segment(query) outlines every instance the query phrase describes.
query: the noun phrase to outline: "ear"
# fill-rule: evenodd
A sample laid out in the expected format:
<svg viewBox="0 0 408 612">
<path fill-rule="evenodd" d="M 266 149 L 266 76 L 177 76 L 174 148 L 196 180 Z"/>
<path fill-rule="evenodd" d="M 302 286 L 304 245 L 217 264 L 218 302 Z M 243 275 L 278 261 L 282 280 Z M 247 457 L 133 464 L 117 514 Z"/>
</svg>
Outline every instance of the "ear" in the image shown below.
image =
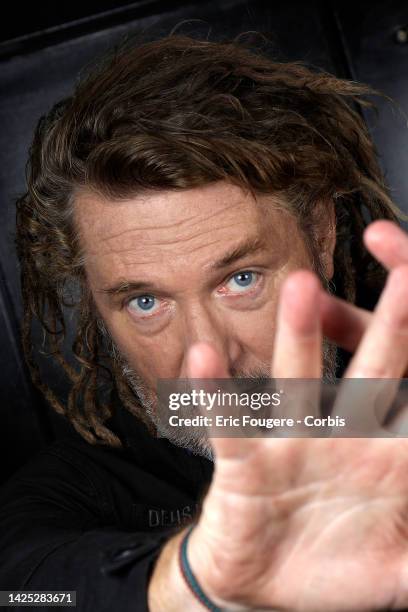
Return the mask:
<svg viewBox="0 0 408 612">
<path fill-rule="evenodd" d="M 336 218 L 334 202 L 330 199 L 320 203 L 316 206 L 315 227 L 315 243 L 317 247 L 322 270 L 327 279 L 332 279 L 334 272 L 334 254 L 336 243 Z"/>
</svg>

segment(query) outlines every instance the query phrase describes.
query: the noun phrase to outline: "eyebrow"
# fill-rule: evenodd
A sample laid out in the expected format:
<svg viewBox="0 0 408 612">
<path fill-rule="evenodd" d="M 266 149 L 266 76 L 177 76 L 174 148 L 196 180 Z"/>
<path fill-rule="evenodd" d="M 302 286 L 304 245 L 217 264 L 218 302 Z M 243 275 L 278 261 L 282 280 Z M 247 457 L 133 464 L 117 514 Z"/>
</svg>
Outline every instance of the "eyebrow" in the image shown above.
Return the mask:
<svg viewBox="0 0 408 612">
<path fill-rule="evenodd" d="M 209 270 L 219 270 L 225 267 L 227 267 L 246 256 L 253 255 L 266 248 L 266 244 L 264 240 L 257 236 L 247 238 L 245 241 L 235 246 L 220 259 L 209 266 Z"/>
<path fill-rule="evenodd" d="M 141 291 L 139 290 L 147 291 L 156 289 L 156 286 L 152 283 L 144 281 L 120 281 L 114 285 L 110 287 L 104 287 L 96 290 L 97 292 L 113 296 L 124 294 L 133 291 Z"/>
<path fill-rule="evenodd" d="M 250 237 L 241 243 L 235 246 L 220 259 L 210 264 L 207 269 L 214 271 L 226 268 L 241 259 L 249 255 L 253 255 L 265 249 L 267 243 L 259 237 Z M 130 281 L 122 280 L 112 286 L 108 287 L 104 287 L 95 291 L 112 296 L 124 294 L 133 291 L 150 291 L 157 290 L 156 284 L 145 281 Z"/>
</svg>

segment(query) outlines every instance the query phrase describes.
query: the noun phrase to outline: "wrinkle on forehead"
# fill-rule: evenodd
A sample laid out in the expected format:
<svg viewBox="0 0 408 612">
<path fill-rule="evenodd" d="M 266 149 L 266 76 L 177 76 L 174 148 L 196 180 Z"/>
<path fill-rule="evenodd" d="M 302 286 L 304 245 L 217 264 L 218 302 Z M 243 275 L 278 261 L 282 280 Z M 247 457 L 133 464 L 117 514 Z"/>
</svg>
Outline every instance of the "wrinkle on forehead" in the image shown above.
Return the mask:
<svg viewBox="0 0 408 612">
<path fill-rule="evenodd" d="M 205 286 L 209 278 L 215 278 L 216 274 L 205 276 L 208 269 L 247 240 L 258 238 L 267 246 L 259 256 L 263 264 L 279 269 L 295 256 L 298 249 L 302 249 L 292 215 L 282 214 L 284 209 L 281 203 L 275 204 L 273 198 L 262 198 L 259 204 L 254 198 L 246 199 L 242 193 L 239 200 L 236 195 L 226 202 L 227 194 L 214 190 L 212 198 L 209 193 L 204 199 L 202 189 L 195 188 L 183 194 L 175 194 L 168 208 L 166 199 L 160 199 L 160 194 L 152 195 L 154 205 L 150 207 L 156 214 L 159 224 L 150 230 L 141 229 L 139 222 L 139 211 L 142 223 L 146 217 L 146 203 L 137 199 L 118 204 L 118 215 L 113 204 L 87 201 L 89 216 L 82 210 L 83 239 L 86 247 L 83 259 L 91 289 L 114 285 L 119 281 L 150 281 L 169 293 L 178 294 Z M 166 218 L 171 210 L 179 222 L 170 224 L 160 217 L 164 207 Z M 97 234 L 95 220 L 97 216 L 108 231 Z M 153 217 L 150 212 L 149 228 Z M 184 211 L 190 214 L 183 219 Z M 182 206 L 178 208 L 180 195 Z"/>
<path fill-rule="evenodd" d="M 156 246 L 163 247 L 184 243 L 188 248 L 200 248 L 190 244 L 197 240 L 206 239 L 216 231 L 229 231 L 240 224 L 247 224 L 249 220 L 259 222 L 260 211 L 253 198 L 245 199 L 244 193 L 235 186 L 231 192 L 231 186 L 214 189 L 214 185 L 211 190 L 207 188 L 198 188 L 184 192 L 161 193 L 142 198 L 138 197 L 132 200 L 117 202 L 104 201 L 94 195 L 84 195 L 77 201 L 76 214 L 79 232 L 88 255 L 106 252 L 117 252 L 133 249 L 142 242 L 152 247 Z"/>
<path fill-rule="evenodd" d="M 100 256 L 112 254 L 121 254 L 132 253 L 133 255 L 140 250 L 145 254 L 145 247 L 148 247 L 151 252 L 155 252 L 162 258 L 171 255 L 187 256 L 197 252 L 203 249 L 212 247 L 220 244 L 221 238 L 209 239 L 214 237 L 215 231 L 212 227 L 210 230 L 201 231 L 191 236 L 183 236 L 177 235 L 171 240 L 145 240 L 138 235 L 134 236 L 129 236 L 125 243 L 116 241 L 114 242 L 108 240 L 100 243 L 100 248 L 96 251 L 89 252 L 90 255 L 96 255 Z M 231 225 L 224 225 L 217 228 L 216 233 L 220 232 L 224 235 L 231 230 Z M 233 227 L 237 228 L 241 225 L 246 228 L 246 223 L 238 223 Z"/>
<path fill-rule="evenodd" d="M 130 232 L 138 231 L 144 234 L 150 230 L 157 231 L 166 230 L 174 228 L 178 228 L 194 226 L 203 218 L 207 221 L 210 221 L 213 217 L 217 217 L 226 211 L 232 208 L 236 209 L 239 204 L 234 203 L 226 206 L 210 214 L 206 211 L 199 211 L 202 215 L 193 215 L 188 218 L 173 222 L 169 224 L 160 224 L 160 222 L 156 223 L 153 225 L 141 225 L 140 222 L 134 227 L 125 229 L 117 233 L 103 235 L 105 234 L 101 231 L 103 239 L 108 240 L 122 237 Z M 109 225 L 107 227 L 109 230 Z"/>
<path fill-rule="evenodd" d="M 83 263 L 103 258 L 104 265 L 141 266 L 173 261 L 185 261 L 185 258 L 203 251 L 203 264 L 213 258 L 217 247 L 236 242 L 246 234 L 249 227 L 260 234 L 268 233 L 269 240 L 276 229 L 266 222 L 265 213 L 269 210 L 281 208 L 281 204 L 272 197 L 258 199 L 246 195 L 238 187 L 225 184 L 214 184 L 209 186 L 178 192 L 162 192 L 121 202 L 103 201 L 100 196 L 83 194 L 82 199 L 77 201 L 77 217 L 83 250 Z"/>
</svg>

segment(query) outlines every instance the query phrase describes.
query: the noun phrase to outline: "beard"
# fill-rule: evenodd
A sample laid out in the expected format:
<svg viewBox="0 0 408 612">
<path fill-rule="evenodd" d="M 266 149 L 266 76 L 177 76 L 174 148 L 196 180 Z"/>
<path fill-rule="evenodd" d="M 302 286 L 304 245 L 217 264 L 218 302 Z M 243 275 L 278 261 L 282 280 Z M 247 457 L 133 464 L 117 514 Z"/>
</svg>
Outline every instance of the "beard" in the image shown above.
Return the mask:
<svg viewBox="0 0 408 612">
<path fill-rule="evenodd" d="M 135 396 L 135 404 L 140 406 L 148 420 L 156 427 L 157 437 L 165 438 L 175 445 L 186 449 L 193 453 L 214 461 L 214 455 L 208 435 L 203 432 L 203 428 L 182 426 L 172 427 L 168 424 L 168 420 L 158 408 L 159 404 L 157 394 L 148 386 L 144 380 L 129 363 L 118 348 L 102 319 L 98 317 L 98 327 L 106 342 L 109 355 L 119 369 L 123 378 Z M 324 338 L 322 345 L 323 372 L 322 379 L 325 383 L 334 383 L 336 379 L 336 373 L 338 365 L 337 346 Z M 270 379 L 270 363 L 262 362 L 249 369 L 236 369 L 230 372 L 233 378 L 240 378 L 262 380 Z"/>
</svg>

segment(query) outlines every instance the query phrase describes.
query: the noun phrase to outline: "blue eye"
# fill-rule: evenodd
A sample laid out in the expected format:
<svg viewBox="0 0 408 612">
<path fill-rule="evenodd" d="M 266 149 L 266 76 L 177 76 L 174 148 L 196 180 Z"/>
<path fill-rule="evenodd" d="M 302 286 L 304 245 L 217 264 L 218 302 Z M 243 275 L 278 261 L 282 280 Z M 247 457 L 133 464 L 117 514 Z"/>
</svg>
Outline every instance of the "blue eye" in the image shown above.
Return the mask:
<svg viewBox="0 0 408 612">
<path fill-rule="evenodd" d="M 154 308 L 156 304 L 156 297 L 149 295 L 143 295 L 133 299 L 129 303 L 132 307 L 132 309 L 137 311 L 139 309 L 145 312 L 151 312 Z M 132 305 L 136 304 L 136 307 Z"/>
<path fill-rule="evenodd" d="M 227 284 L 232 282 L 236 283 L 235 288 L 234 286 L 234 291 L 238 292 L 242 292 L 246 289 L 253 286 L 254 282 L 256 279 L 256 273 L 249 271 L 243 271 L 238 273 L 237 273 L 231 277 Z"/>
</svg>

